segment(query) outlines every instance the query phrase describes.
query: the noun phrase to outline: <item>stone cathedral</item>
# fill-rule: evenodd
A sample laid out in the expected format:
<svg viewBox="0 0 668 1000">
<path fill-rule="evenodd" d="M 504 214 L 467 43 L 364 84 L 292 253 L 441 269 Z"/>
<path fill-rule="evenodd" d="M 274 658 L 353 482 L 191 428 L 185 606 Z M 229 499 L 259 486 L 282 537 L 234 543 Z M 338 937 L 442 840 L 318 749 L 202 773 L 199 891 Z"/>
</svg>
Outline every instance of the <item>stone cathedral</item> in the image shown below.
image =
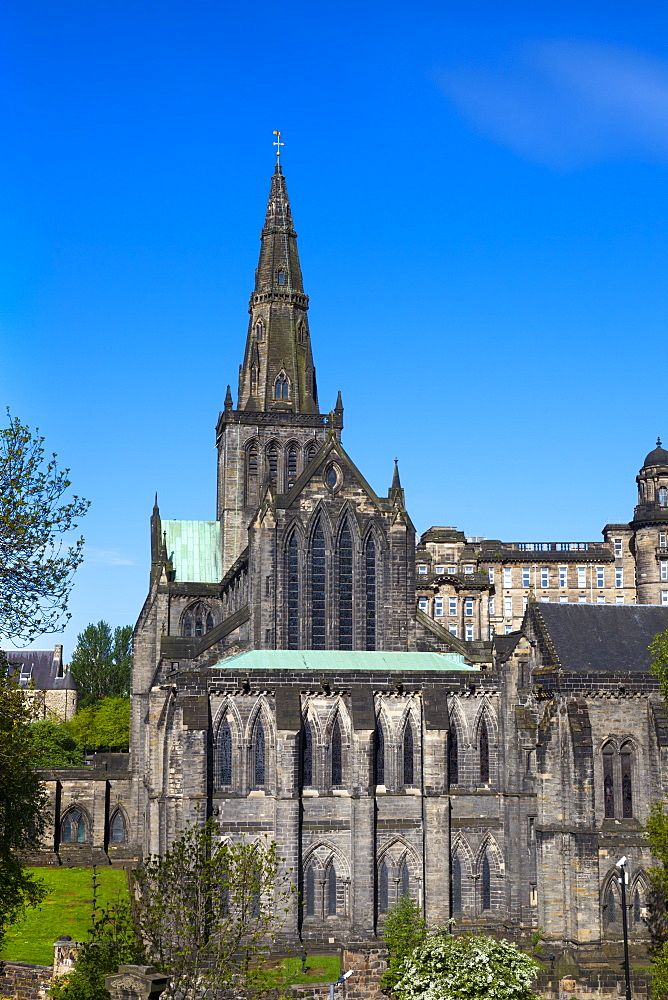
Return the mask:
<svg viewBox="0 0 668 1000">
<path fill-rule="evenodd" d="M 608 548 L 515 549 L 506 559 L 498 542 L 487 549 L 450 528 L 430 529 L 417 548 L 396 465 L 387 496 L 378 496 L 344 450 L 341 394 L 330 412 L 321 413 L 302 273 L 285 179 L 278 162 L 271 184 L 235 402 L 229 386 L 216 428 L 218 460 L 216 521 L 163 520 L 156 504 L 151 517 L 151 587 L 135 628 L 130 755 L 98 755 L 88 768 L 43 772 L 53 799 L 53 822 L 41 861 L 128 864 L 167 848 L 187 823 L 214 815 L 225 837 L 269 835 L 276 842 L 300 896 L 283 931 L 292 946 L 361 947 L 382 937 L 384 914 L 403 893 L 417 899 L 431 927 L 454 917 L 456 924 L 523 938 L 542 927 L 551 952 L 569 951 L 592 974 L 608 965 L 621 938 L 621 908 L 613 864 L 623 854 L 629 858 L 630 925 L 635 948 L 642 951 L 649 853 L 641 831 L 650 803 L 668 792 L 668 718 L 649 666 L 648 643 L 668 625 L 659 576 L 668 565 L 668 452 L 659 446 L 648 456 L 639 479 L 640 503 L 632 525 L 612 525 Z M 637 532 L 648 571 L 658 576 L 653 604 L 540 597 L 543 571 L 565 588 L 595 587 L 598 574 L 626 567 Z M 509 567 L 526 596 L 520 613 L 510 610 L 506 628 L 449 626 L 426 601 L 443 600 L 494 601 L 494 565 Z M 531 584 L 524 567 L 538 568 Z"/>
</svg>

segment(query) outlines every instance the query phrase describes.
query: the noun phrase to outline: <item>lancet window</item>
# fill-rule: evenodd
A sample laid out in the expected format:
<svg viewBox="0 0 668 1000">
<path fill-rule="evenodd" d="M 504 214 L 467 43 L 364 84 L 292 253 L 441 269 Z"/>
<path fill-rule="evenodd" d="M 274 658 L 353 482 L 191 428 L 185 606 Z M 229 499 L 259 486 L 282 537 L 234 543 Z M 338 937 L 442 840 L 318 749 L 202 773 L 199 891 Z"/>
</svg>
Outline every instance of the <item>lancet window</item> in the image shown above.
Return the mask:
<svg viewBox="0 0 668 1000">
<path fill-rule="evenodd" d="M 326 649 L 326 554 L 324 533 L 321 522 L 318 523 L 312 535 L 311 550 L 311 649 Z"/>
<path fill-rule="evenodd" d="M 290 394 L 290 382 L 285 372 L 281 372 L 277 377 L 274 384 L 274 399 L 288 399 Z"/>
<path fill-rule="evenodd" d="M 385 785 L 385 744 L 384 731 L 380 717 L 377 721 L 375 733 L 375 783 L 381 785 Z"/>
<path fill-rule="evenodd" d="M 337 874 L 333 861 L 328 870 L 327 887 L 327 907 L 328 915 L 335 916 L 337 912 Z"/>
<path fill-rule="evenodd" d="M 459 769 L 458 740 L 457 731 L 451 720 L 450 729 L 448 736 L 448 768 L 449 784 L 454 785 L 459 783 Z"/>
<path fill-rule="evenodd" d="M 109 825 L 109 841 L 112 843 L 120 843 L 124 842 L 126 838 L 125 827 L 125 823 L 122 811 L 120 809 L 116 809 L 111 818 Z"/>
<path fill-rule="evenodd" d="M 221 723 L 218 734 L 219 774 L 219 781 L 221 786 L 228 786 L 232 784 L 232 736 L 230 724 L 226 718 Z"/>
<path fill-rule="evenodd" d="M 287 644 L 289 649 L 300 649 L 300 583 L 298 538 L 294 530 L 288 543 L 286 555 L 287 585 Z"/>
<path fill-rule="evenodd" d="M 302 733 L 302 780 L 303 786 L 311 786 L 313 783 L 313 749 L 312 730 L 310 722 L 306 719 L 303 724 Z"/>
<path fill-rule="evenodd" d="M 305 464 L 308 465 L 313 459 L 315 455 L 317 450 L 317 446 L 315 442 L 310 442 L 307 446 L 305 450 Z"/>
<path fill-rule="evenodd" d="M 297 477 L 298 469 L 298 447 L 294 443 L 288 446 L 286 457 L 286 466 L 287 484 L 288 488 L 293 484 Z"/>
<path fill-rule="evenodd" d="M 331 737 L 331 785 L 338 786 L 342 785 L 343 781 L 342 750 L 342 739 L 340 723 L 338 717 L 334 721 Z"/>
<path fill-rule="evenodd" d="M 380 914 L 387 913 L 389 906 L 389 875 L 386 862 L 383 860 L 379 866 L 378 879 L 378 909 Z"/>
<path fill-rule="evenodd" d="M 253 750 L 254 756 L 254 783 L 256 787 L 261 787 L 265 785 L 266 771 L 266 744 L 264 728 L 261 719 L 258 718 L 255 729 L 255 734 Z"/>
<path fill-rule="evenodd" d="M 253 444 L 247 451 L 246 464 L 246 502 L 250 504 L 257 501 L 258 491 L 259 457 L 257 445 Z"/>
<path fill-rule="evenodd" d="M 272 482 L 276 484 L 278 476 L 278 467 L 279 455 L 278 446 L 272 442 L 267 448 L 266 454 L 269 470 L 269 474 Z"/>
<path fill-rule="evenodd" d="M 409 719 L 407 720 L 404 728 L 403 741 L 403 784 L 410 787 L 414 781 L 414 744 L 413 729 Z"/>
<path fill-rule="evenodd" d="M 376 650 L 376 591 L 377 587 L 376 572 L 376 545 L 373 535 L 369 535 L 365 547 L 365 558 L 364 562 L 365 580 L 365 646 L 367 650 Z"/>
<path fill-rule="evenodd" d="M 461 861 L 457 852 L 452 859 L 451 878 L 451 905 L 452 913 L 461 913 L 462 909 L 462 870 Z"/>
<path fill-rule="evenodd" d="M 488 784 L 490 779 L 489 754 L 489 738 L 487 721 L 483 718 L 480 726 L 479 735 L 479 775 L 481 784 Z"/>
<path fill-rule="evenodd" d="M 481 881 L 481 906 L 483 911 L 491 909 L 491 874 L 489 858 L 487 852 L 483 856 L 482 862 Z"/>
<path fill-rule="evenodd" d="M 632 818 L 634 814 L 633 764 L 633 747 L 631 743 L 625 742 L 617 755 L 613 742 L 607 742 L 602 749 L 603 795 L 604 818 Z"/>
<path fill-rule="evenodd" d="M 71 809 L 64 815 L 61 825 L 61 841 L 64 843 L 84 843 L 88 841 L 88 827 L 84 813 L 77 809 Z"/>
<path fill-rule="evenodd" d="M 338 554 L 339 574 L 339 648 L 343 650 L 353 650 L 353 552 L 352 537 L 349 526 L 346 520 L 340 533 Z"/>
</svg>

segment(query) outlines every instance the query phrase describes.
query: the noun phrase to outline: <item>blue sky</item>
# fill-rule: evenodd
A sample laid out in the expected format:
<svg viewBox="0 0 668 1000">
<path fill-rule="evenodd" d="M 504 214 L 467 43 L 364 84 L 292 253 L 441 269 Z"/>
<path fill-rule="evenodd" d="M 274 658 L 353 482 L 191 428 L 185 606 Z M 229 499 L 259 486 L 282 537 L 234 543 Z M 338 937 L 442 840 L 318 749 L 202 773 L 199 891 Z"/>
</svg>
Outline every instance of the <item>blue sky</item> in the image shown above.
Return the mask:
<svg viewBox="0 0 668 1000">
<path fill-rule="evenodd" d="M 630 519 L 635 498 L 635 474 L 659 433 L 666 437 L 666 168 L 668 164 L 668 6 L 657 3 L 353 3 L 76 0 L 9 0 L 0 51 L 3 127 L 0 298 L 2 399 L 24 422 L 39 428 L 92 505 L 83 525 L 88 552 L 71 597 L 72 622 L 64 634 L 66 658 L 87 622 L 134 623 L 147 590 L 148 519 L 156 489 L 163 517 L 212 519 L 215 515 L 214 423 L 242 358 L 250 294 L 273 158 L 272 129 L 284 131 L 284 163 L 299 240 L 323 410 L 343 391 L 346 447 L 375 489 L 386 493 L 397 454 L 410 511 L 419 532 L 434 524 L 456 525 L 471 534 L 515 540 L 594 540 L 606 522 Z"/>
</svg>

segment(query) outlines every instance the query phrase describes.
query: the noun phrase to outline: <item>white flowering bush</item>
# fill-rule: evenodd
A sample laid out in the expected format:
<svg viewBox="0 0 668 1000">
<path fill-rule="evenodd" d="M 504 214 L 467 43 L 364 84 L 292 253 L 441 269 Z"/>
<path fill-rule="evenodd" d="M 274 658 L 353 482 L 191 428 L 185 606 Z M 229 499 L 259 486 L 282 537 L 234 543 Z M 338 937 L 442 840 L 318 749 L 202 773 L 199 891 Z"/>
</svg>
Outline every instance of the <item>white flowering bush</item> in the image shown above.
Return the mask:
<svg viewBox="0 0 668 1000">
<path fill-rule="evenodd" d="M 536 962 L 510 942 L 483 935 L 466 934 L 453 936 L 444 928 L 428 936 L 404 961 L 403 974 L 394 987 L 394 993 L 401 1000 L 539 1000 L 530 987 L 539 967 Z"/>
</svg>

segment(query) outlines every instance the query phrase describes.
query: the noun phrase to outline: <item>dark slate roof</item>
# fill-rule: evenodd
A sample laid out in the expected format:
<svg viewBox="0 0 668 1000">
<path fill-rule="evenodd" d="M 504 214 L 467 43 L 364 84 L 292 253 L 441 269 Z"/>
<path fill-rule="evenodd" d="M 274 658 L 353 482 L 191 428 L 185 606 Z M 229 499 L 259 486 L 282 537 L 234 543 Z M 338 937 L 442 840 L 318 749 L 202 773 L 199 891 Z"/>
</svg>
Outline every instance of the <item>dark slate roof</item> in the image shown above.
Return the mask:
<svg viewBox="0 0 668 1000">
<path fill-rule="evenodd" d="M 646 456 L 643 467 L 654 466 L 668 466 L 668 451 L 661 446 L 661 440 L 657 438 L 657 447 Z"/>
<path fill-rule="evenodd" d="M 578 672 L 626 671 L 635 673 L 648 672 L 650 664 L 649 644 L 657 634 L 668 628 L 668 608 L 651 605 L 601 605 L 536 603 L 532 607 L 532 612 L 543 622 L 561 666 L 564 670 Z"/>
<path fill-rule="evenodd" d="M 493 646 L 497 662 L 505 662 L 512 654 L 522 636 L 522 631 L 517 631 L 506 635 L 494 635 L 493 642 Z"/>
<path fill-rule="evenodd" d="M 18 674 L 22 683 L 28 685 L 32 682 L 36 690 L 76 690 L 76 685 L 69 671 L 62 665 L 62 647 L 56 646 L 55 650 L 5 650 L 9 666 L 9 675 Z"/>
</svg>

